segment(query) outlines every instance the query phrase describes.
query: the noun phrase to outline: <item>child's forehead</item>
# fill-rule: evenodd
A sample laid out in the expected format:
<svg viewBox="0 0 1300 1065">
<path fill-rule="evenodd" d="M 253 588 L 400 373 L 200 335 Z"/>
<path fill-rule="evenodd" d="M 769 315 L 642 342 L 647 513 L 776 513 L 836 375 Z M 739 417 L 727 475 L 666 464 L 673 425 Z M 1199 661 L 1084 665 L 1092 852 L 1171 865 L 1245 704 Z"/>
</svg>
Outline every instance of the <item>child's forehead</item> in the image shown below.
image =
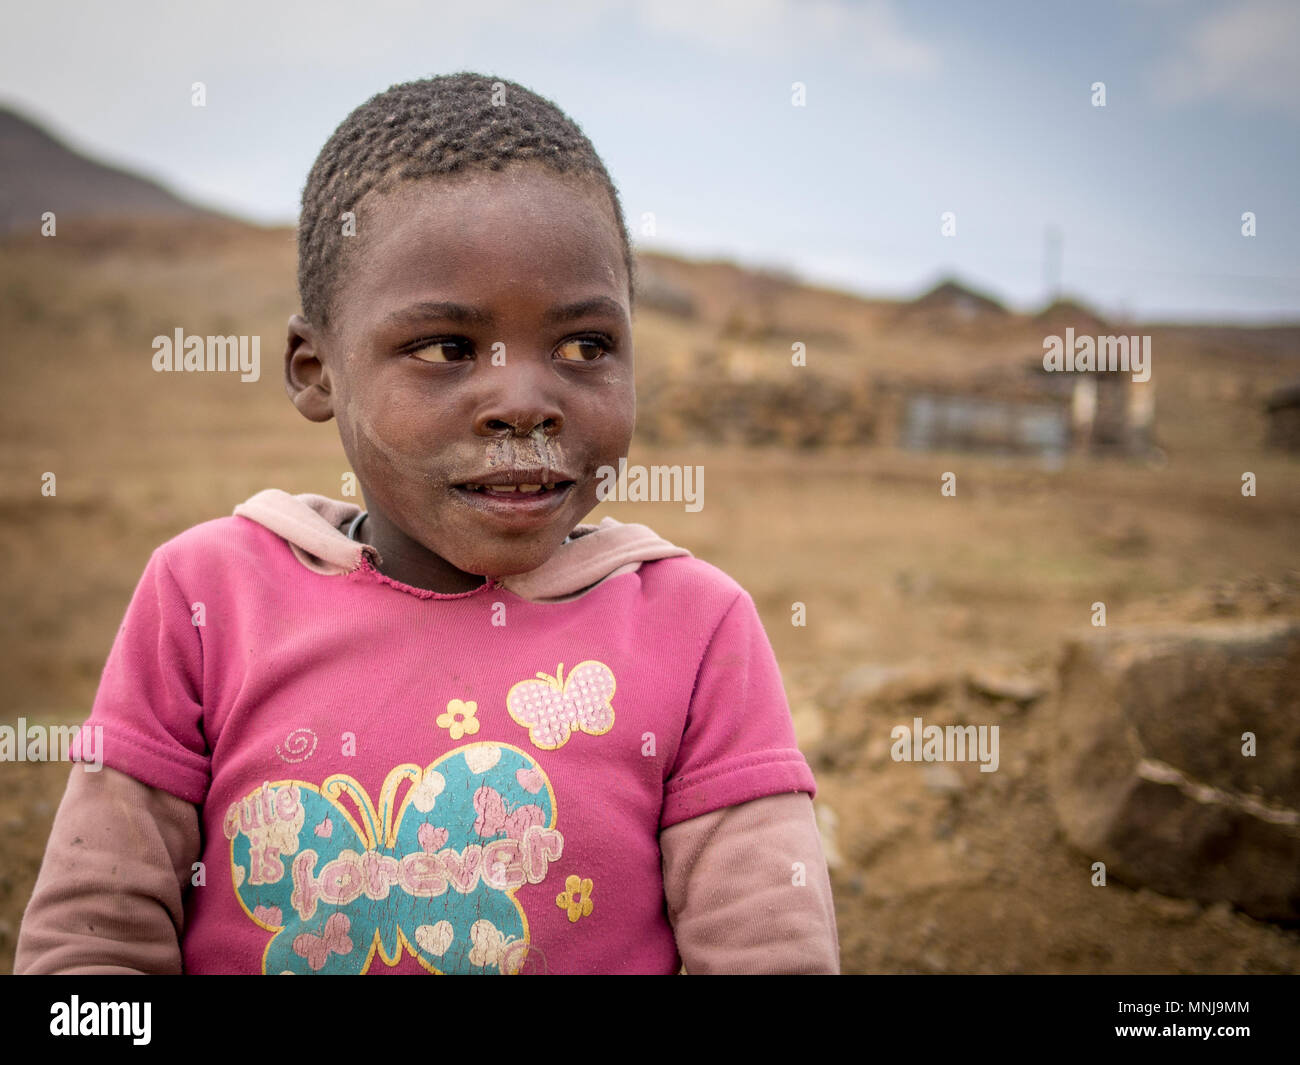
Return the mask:
<svg viewBox="0 0 1300 1065">
<path fill-rule="evenodd" d="M 369 216 L 377 224 L 408 225 L 418 220 L 452 222 L 477 217 L 532 215 L 539 224 L 563 214 L 590 221 L 599 216 L 614 221 L 610 199 L 601 185 L 589 176 L 558 173 L 537 165 L 516 164 L 499 171 L 477 171 L 391 181 L 372 190 L 360 201 L 358 216 Z"/>
<path fill-rule="evenodd" d="M 492 174 L 406 181 L 380 191 L 357 214 L 357 239 L 334 289 L 337 310 L 353 323 L 397 320 L 411 308 L 448 304 L 474 309 L 485 321 L 527 307 L 526 314 L 545 314 L 549 309 L 603 297 L 625 306 L 630 297 L 626 256 L 617 222 L 587 185 L 553 174 Z"/>
<path fill-rule="evenodd" d="M 598 190 L 558 175 L 539 173 L 525 179 L 516 174 L 413 180 L 374 193 L 357 212 L 358 261 L 370 269 L 391 269 L 400 262 L 415 268 L 431 267 L 484 270 L 494 263 L 522 267 L 544 264 L 553 271 L 569 266 L 582 274 L 598 267 L 601 275 L 622 273 L 624 254 L 616 218 L 602 203 Z"/>
</svg>

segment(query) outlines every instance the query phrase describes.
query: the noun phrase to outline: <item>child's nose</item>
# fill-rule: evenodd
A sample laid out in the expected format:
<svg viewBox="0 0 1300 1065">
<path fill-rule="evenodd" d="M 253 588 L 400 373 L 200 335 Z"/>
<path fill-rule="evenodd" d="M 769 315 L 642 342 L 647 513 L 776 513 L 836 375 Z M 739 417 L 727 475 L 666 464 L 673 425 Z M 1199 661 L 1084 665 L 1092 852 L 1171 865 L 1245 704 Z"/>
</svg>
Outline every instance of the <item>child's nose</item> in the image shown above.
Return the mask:
<svg viewBox="0 0 1300 1065">
<path fill-rule="evenodd" d="M 527 436 L 539 429 L 548 436 L 557 434 L 562 426 L 563 420 L 562 416 L 548 417 L 520 413 L 514 416 L 496 417 L 481 421 L 475 428 L 479 435 L 494 436 L 510 430 L 520 436 Z"/>
<path fill-rule="evenodd" d="M 484 367 L 493 371 L 486 376 L 485 396 L 475 416 L 475 431 L 477 435 L 494 436 L 508 430 L 520 435 L 527 435 L 540 428 L 548 436 L 557 434 L 564 425 L 564 414 L 553 392 L 553 386 L 544 379 L 545 375 L 523 366 Z"/>
</svg>

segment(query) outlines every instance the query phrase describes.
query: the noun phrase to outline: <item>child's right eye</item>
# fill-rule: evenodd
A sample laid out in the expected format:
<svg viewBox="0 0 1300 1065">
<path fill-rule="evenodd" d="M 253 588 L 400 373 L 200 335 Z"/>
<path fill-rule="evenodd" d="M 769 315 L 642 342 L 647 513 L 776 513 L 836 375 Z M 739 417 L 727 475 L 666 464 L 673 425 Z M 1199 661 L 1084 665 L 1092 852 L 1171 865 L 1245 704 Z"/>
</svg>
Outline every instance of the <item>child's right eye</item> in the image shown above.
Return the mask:
<svg viewBox="0 0 1300 1065">
<path fill-rule="evenodd" d="M 469 356 L 469 342 L 453 339 L 424 342 L 417 347 L 410 349 L 407 353 L 422 361 L 435 362 L 443 362 L 462 361 Z M 454 352 L 458 352 L 459 356 L 449 354 L 443 349 L 450 349 Z"/>
</svg>

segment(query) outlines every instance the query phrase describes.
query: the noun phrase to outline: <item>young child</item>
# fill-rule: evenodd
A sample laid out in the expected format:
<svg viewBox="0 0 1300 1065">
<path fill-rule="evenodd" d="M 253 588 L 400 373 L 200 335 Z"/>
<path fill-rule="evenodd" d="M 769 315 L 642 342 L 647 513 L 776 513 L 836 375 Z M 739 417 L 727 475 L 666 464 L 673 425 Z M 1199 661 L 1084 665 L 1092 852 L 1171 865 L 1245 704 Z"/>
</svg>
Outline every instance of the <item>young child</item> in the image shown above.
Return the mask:
<svg viewBox="0 0 1300 1065">
<path fill-rule="evenodd" d="M 548 101 L 511 82 L 459 73 L 396 86 L 355 110 L 326 143 L 304 188 L 299 240 L 302 313 L 289 321 L 284 380 L 292 402 L 309 421 L 335 420 L 367 506 L 270 490 L 160 546 L 152 555 L 110 654 L 88 724 L 103 726 L 103 771 L 74 767 L 17 944 L 17 973 L 664 973 L 837 973 L 838 944 L 827 872 L 813 815 L 814 778 L 797 747 L 777 665 L 750 595 L 725 574 L 635 523 L 578 524 L 598 501 L 599 470 L 627 456 L 634 425 L 631 250 L 616 189 L 583 132 Z"/>
</svg>

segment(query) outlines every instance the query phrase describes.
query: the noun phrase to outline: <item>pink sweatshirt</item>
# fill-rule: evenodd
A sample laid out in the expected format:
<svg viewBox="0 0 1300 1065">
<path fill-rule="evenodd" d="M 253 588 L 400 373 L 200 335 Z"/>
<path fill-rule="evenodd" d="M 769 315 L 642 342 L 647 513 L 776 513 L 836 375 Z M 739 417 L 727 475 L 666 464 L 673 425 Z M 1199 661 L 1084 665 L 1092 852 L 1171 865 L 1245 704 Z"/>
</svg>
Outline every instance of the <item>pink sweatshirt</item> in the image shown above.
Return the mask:
<svg viewBox="0 0 1300 1065">
<path fill-rule="evenodd" d="M 88 724 L 104 726 L 102 773 L 74 769 L 19 938 L 15 972 L 368 973 L 647 973 L 702 972 L 837 972 L 838 948 L 826 869 L 812 813 L 813 776 L 797 748 L 777 666 L 750 596 L 726 575 L 637 525 L 584 526 L 540 569 L 455 596 L 402 586 L 374 569 L 375 549 L 349 540 L 339 530 L 359 511 L 356 505 L 271 490 L 161 546 L 149 561 L 110 656 Z"/>
</svg>

